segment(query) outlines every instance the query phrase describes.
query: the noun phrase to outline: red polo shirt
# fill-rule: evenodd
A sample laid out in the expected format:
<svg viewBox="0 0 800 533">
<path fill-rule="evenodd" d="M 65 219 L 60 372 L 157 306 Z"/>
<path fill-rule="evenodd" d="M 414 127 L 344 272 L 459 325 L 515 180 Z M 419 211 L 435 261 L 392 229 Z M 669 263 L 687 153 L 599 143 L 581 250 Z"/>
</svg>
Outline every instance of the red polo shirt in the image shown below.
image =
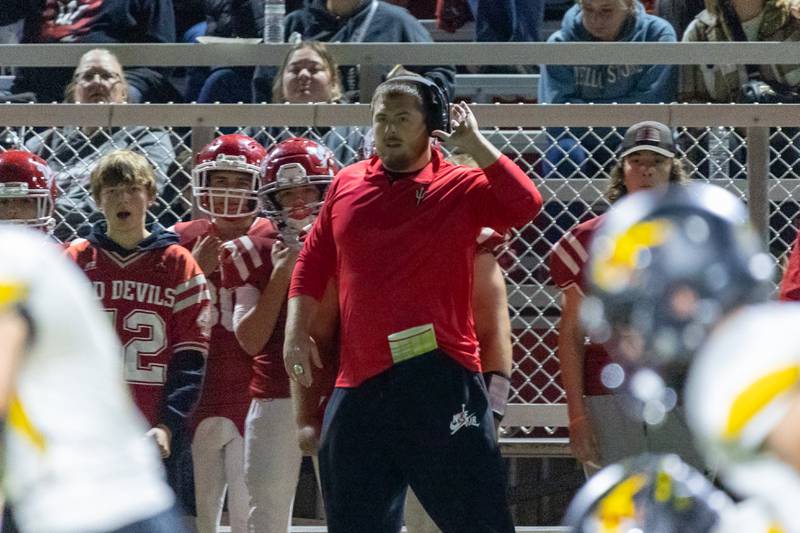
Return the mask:
<svg viewBox="0 0 800 533">
<path fill-rule="evenodd" d="M 491 227 L 501 232 L 509 227 L 526 224 L 539 212 L 542 202 L 539 192 L 525 173 L 505 156 L 484 170 L 449 164 L 438 150 L 432 150 L 432 160 L 417 173 L 391 182 L 378 157 L 351 165 L 340 172 L 329 189 L 323 208 L 303 248 L 294 270 L 289 297 L 304 295 L 320 300 L 329 278 L 338 277 L 341 338 L 340 365 L 336 386 L 353 387 L 393 365 L 387 336 L 413 327 L 433 323 L 439 348 L 471 370 L 480 370 L 471 304 L 476 239 L 482 227 Z"/>
</svg>

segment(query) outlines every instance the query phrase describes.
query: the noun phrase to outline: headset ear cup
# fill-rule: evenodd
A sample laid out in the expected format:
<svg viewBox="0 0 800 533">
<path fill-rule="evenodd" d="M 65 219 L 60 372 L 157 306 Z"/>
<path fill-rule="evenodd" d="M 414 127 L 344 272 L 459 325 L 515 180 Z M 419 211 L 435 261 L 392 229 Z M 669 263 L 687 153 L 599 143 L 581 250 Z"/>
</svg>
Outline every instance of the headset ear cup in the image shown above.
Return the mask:
<svg viewBox="0 0 800 533">
<path fill-rule="evenodd" d="M 441 99 L 438 107 L 439 111 L 438 115 L 442 124 L 440 129 L 448 133 L 451 131 L 450 124 L 450 116 L 449 103 L 447 98 L 442 89 L 436 86 L 436 90 L 437 90 Z"/>
<path fill-rule="evenodd" d="M 426 122 L 429 132 L 439 129 L 448 133 L 450 132 L 449 102 L 446 93 L 434 82 L 426 78 L 419 76 L 396 76 L 390 81 L 399 81 L 416 84 L 422 88 L 425 96 L 425 104 L 427 113 Z"/>
<path fill-rule="evenodd" d="M 429 114 L 429 127 L 431 131 L 438 129 L 450 133 L 449 104 L 445 94 L 439 86 L 427 80 L 426 86 L 430 101 Z"/>
</svg>

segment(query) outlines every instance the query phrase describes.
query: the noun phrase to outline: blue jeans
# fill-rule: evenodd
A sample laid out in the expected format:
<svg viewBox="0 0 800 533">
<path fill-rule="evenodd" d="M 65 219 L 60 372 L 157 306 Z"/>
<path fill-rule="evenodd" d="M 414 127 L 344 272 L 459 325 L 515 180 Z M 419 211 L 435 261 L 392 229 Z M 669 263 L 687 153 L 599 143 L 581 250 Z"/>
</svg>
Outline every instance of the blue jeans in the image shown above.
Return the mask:
<svg viewBox="0 0 800 533">
<path fill-rule="evenodd" d="M 200 22 L 188 28 L 180 38 L 179 42 L 184 43 L 193 43 L 197 42 L 198 37 L 205 35 L 207 28 L 207 22 L 203 21 L 205 22 Z"/>
<path fill-rule="evenodd" d="M 253 101 L 251 86 L 253 67 L 221 67 L 213 69 L 200 90 L 197 99 L 197 103 L 212 103 L 216 102 L 227 103 L 235 103 L 239 102 L 248 103 Z"/>
<path fill-rule="evenodd" d="M 543 23 L 544 15 L 545 0 L 469 0 L 469 4 L 476 23 L 476 41 L 483 42 L 518 42 L 541 41 L 540 31 Z"/>
</svg>

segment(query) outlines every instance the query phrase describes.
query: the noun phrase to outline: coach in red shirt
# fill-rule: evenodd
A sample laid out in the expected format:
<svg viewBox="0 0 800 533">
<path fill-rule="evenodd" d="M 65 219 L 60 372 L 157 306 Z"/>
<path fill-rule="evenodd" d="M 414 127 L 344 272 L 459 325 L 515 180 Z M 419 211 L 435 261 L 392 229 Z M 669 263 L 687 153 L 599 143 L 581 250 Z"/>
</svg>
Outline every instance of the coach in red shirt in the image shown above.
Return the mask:
<svg viewBox="0 0 800 533">
<path fill-rule="evenodd" d="M 371 103 L 377 156 L 342 169 L 331 186 L 320 215 L 306 241 L 292 276 L 284 353 L 287 370 L 301 385 L 312 385 L 312 365 L 322 366 L 308 329 L 330 278 L 338 281 L 340 320 L 340 359 L 336 386 L 324 417 L 320 455 L 321 475 L 329 532 L 395 532 L 400 531 L 404 493 L 409 483 L 434 521 L 445 532 L 514 531 L 505 496 L 505 477 L 495 437 L 493 419 L 482 376 L 471 309 L 472 278 L 477 236 L 483 226 L 500 231 L 529 222 L 541 208 L 541 196 L 527 175 L 482 137 L 470 108 L 457 103 L 448 116 L 449 103 L 437 87 L 423 79 L 399 76 L 379 86 Z M 473 157 L 480 169 L 450 164 L 430 143 L 431 134 Z"/>
</svg>

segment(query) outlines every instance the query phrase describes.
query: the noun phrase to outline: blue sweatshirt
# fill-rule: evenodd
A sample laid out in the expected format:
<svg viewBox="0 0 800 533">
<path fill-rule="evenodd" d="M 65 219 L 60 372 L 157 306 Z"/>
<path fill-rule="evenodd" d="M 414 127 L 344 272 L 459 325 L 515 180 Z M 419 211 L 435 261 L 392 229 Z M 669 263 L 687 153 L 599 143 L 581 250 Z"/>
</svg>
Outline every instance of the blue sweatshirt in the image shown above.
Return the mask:
<svg viewBox="0 0 800 533">
<path fill-rule="evenodd" d="M 594 65 L 576 66 L 542 65 L 538 91 L 539 103 L 658 103 L 675 101 L 677 86 L 677 69 L 670 65 Z M 646 13 L 643 6 L 637 1 L 635 5 L 635 14 L 624 25 L 618 42 L 676 42 L 675 30 L 667 21 Z M 567 11 L 562 21 L 562 28 L 547 40 L 551 43 L 597 41 L 582 25 L 582 11 L 578 4 Z"/>
</svg>

